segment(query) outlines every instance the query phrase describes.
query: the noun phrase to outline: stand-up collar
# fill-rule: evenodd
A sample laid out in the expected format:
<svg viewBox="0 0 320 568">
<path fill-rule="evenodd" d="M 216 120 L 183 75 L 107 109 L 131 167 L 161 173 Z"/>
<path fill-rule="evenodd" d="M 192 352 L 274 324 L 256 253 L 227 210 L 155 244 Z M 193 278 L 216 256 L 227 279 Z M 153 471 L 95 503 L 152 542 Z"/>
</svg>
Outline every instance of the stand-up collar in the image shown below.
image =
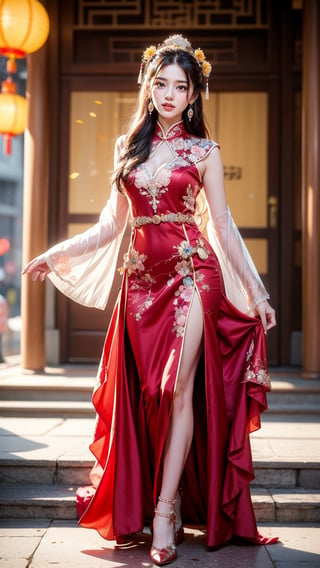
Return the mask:
<svg viewBox="0 0 320 568">
<path fill-rule="evenodd" d="M 183 120 L 182 120 L 178 122 L 169 127 L 169 129 L 165 132 L 163 128 L 159 122 L 156 123 L 156 125 L 154 133 L 154 138 L 156 138 L 162 140 L 172 140 L 175 138 L 181 137 L 186 133 L 184 125 Z"/>
</svg>

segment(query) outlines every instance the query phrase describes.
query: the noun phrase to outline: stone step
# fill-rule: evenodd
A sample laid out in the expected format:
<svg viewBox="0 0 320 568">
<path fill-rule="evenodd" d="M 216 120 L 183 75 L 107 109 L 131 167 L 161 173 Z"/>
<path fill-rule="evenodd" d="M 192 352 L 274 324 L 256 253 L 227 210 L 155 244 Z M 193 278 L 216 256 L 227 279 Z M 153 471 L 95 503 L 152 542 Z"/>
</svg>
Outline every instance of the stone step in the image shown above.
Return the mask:
<svg viewBox="0 0 320 568">
<path fill-rule="evenodd" d="M 76 488 L 71 486 L 51 485 L 0 485 L 0 518 L 15 518 L 24 519 L 28 518 L 65 519 L 77 519 L 77 513 L 75 499 Z M 320 491 L 295 490 L 252 488 L 251 493 L 256 517 L 258 522 L 320 522 Z"/>
<path fill-rule="evenodd" d="M 58 373 L 59 369 L 54 372 L 50 372 L 38 374 L 23 374 L 14 368 L 1 373 L 0 390 L 0 399 L 5 400 L 11 399 L 24 400 L 66 400 L 90 400 L 96 379 L 96 368 L 85 369 L 74 369 L 72 374 L 63 369 Z M 304 400 L 316 402 L 320 401 L 320 380 L 307 380 L 296 374 L 276 373 L 271 372 L 272 391 L 269 395 L 271 401 L 285 400 L 289 403 L 298 400 Z"/>
<path fill-rule="evenodd" d="M 9 417 L 55 417 L 72 418 L 92 418 L 96 415 L 91 401 L 73 400 L 16 400 L 0 400 L 0 416 Z M 269 401 L 268 414 L 272 414 L 275 419 L 284 415 L 309 415 L 320 416 L 320 404 L 275 404 Z"/>
<path fill-rule="evenodd" d="M 10 377 L 0 382 L 0 400 L 13 401 L 75 401 L 90 402 L 95 381 L 95 377 L 54 377 L 42 375 L 33 376 L 25 375 L 24 376 Z"/>
<path fill-rule="evenodd" d="M 53 374 L 28 375 L 12 374 L 12 370 L 0 380 L 0 415 L 9 416 L 75 416 L 80 417 L 95 416 L 91 403 L 92 392 L 95 381 L 95 368 L 90 368 L 81 370 L 76 370 L 77 376 L 66 376 Z M 289 376 L 285 374 L 271 373 L 272 383 L 272 391 L 268 394 L 269 414 L 305 414 L 320 415 L 320 380 L 305 380 L 297 375 Z"/>
<path fill-rule="evenodd" d="M 95 417 L 95 412 L 91 402 L 81 401 L 63 400 L 59 401 L 53 400 L 2 400 L 0 403 L 0 416 L 33 417 L 46 417 L 50 416 L 55 417 L 74 417 L 78 418 Z"/>
<path fill-rule="evenodd" d="M 284 415 L 305 415 L 305 414 L 318 416 L 319 418 L 320 412 L 320 404 L 315 404 L 299 403 L 295 404 L 279 403 L 272 403 L 268 396 L 268 413 L 276 416 L 276 415 L 280 416 Z"/>
<path fill-rule="evenodd" d="M 91 402 L 75 401 L 23 401 L 13 400 L 11 401 L 0 401 L 0 416 L 7 417 L 50 417 L 72 418 L 95 418 L 95 412 Z M 269 405 L 268 411 L 268 415 L 272 415 L 275 420 L 286 415 L 313 415 L 318 417 L 320 414 L 320 406 L 316 405 L 303 406 L 299 405 L 295 406 Z"/>
<path fill-rule="evenodd" d="M 31 484 L 80 486 L 89 484 L 89 474 L 94 462 L 93 459 L 85 459 L 60 457 L 56 459 L 24 459 L 13 457 L 1 457 L 0 462 L 0 484 Z M 299 461 L 271 460 L 267 462 L 263 460 L 253 459 L 255 478 L 251 483 L 252 487 L 302 488 L 307 489 L 320 489 L 320 463 L 318 458 L 313 461 Z"/>
</svg>

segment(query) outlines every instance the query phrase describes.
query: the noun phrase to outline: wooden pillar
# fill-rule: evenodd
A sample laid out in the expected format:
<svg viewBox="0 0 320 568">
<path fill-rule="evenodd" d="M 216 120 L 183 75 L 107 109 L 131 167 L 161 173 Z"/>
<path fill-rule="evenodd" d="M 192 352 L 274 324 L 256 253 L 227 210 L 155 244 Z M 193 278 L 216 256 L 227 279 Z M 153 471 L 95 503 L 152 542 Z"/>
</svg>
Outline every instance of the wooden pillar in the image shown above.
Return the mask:
<svg viewBox="0 0 320 568">
<path fill-rule="evenodd" d="M 23 231 L 23 249 L 22 254 L 23 266 L 31 259 L 43 252 L 47 247 L 48 154 L 48 106 L 47 53 L 46 45 L 36 53 L 28 57 L 27 64 L 27 82 L 28 122 L 25 134 L 24 161 Z M 45 284 L 38 282 L 33 282 L 30 277 L 23 276 L 22 283 L 21 304 L 22 323 L 21 346 L 22 368 L 30 370 L 42 370 L 45 365 Z"/>
<path fill-rule="evenodd" d="M 303 370 L 306 377 L 320 377 L 320 4 L 318 0 L 304 0 L 303 5 L 303 74 L 302 97 L 302 254 L 303 262 L 302 266 L 303 280 L 302 322 L 303 334 Z"/>
</svg>

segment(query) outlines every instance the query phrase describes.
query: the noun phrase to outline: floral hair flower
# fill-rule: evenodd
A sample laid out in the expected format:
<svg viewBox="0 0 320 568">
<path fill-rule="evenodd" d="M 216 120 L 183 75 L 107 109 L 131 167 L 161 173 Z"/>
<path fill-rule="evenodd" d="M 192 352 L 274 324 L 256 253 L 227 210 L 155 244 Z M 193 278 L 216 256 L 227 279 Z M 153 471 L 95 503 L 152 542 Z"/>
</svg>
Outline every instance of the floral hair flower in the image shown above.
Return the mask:
<svg viewBox="0 0 320 568">
<path fill-rule="evenodd" d="M 206 57 L 202 49 L 199 48 L 194 51 L 194 56 L 198 62 L 202 70 L 202 73 L 205 78 L 206 82 L 205 93 L 205 99 L 207 100 L 209 99 L 209 95 L 208 78 L 211 73 L 212 69 L 212 65 L 206 60 Z"/>
<path fill-rule="evenodd" d="M 156 46 L 152 45 L 148 47 L 147 47 L 143 53 L 142 58 L 143 62 L 147 62 L 155 54 L 157 50 Z"/>
<path fill-rule="evenodd" d="M 144 50 L 141 61 L 139 74 L 137 83 L 140 84 L 142 83 L 143 72 L 144 70 L 144 65 L 154 56 L 157 50 L 157 46 L 151 45 Z"/>
<path fill-rule="evenodd" d="M 205 55 L 202 49 L 199 48 L 194 51 L 194 54 L 196 58 L 200 64 L 204 62 L 205 58 Z"/>
<path fill-rule="evenodd" d="M 202 64 L 202 70 L 204 77 L 209 77 L 210 74 L 212 70 L 212 66 L 209 62 L 205 60 Z"/>
</svg>

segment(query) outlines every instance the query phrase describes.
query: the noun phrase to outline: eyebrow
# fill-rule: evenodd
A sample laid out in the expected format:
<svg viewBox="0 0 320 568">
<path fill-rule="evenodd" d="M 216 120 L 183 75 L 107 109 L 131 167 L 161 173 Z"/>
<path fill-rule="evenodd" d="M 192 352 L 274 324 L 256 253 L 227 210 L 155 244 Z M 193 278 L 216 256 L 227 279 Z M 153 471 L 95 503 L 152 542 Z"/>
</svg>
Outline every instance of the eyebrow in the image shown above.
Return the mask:
<svg viewBox="0 0 320 568">
<path fill-rule="evenodd" d="M 158 80 L 167 81 L 169 80 L 165 78 L 160 76 L 158 76 L 154 79 Z M 176 83 L 183 83 L 188 84 L 188 81 L 184 80 L 176 80 Z"/>
</svg>

